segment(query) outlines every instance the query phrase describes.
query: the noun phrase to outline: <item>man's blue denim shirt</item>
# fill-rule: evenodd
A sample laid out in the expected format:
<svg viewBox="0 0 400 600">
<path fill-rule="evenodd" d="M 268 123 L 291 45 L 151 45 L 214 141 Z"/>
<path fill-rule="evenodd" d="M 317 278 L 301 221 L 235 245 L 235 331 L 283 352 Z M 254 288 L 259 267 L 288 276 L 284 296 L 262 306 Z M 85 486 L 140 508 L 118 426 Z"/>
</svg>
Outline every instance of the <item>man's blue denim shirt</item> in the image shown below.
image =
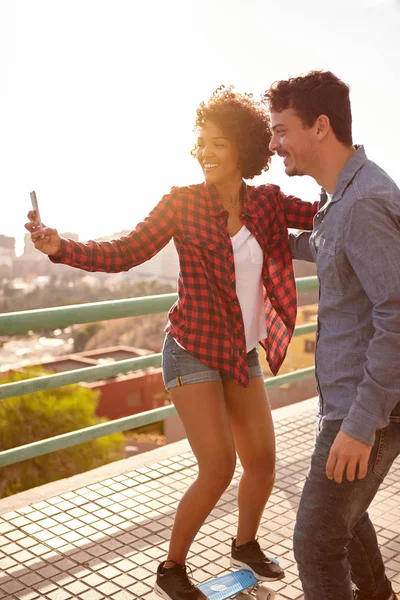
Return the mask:
<svg viewBox="0 0 400 600">
<path fill-rule="evenodd" d="M 373 162 L 367 159 L 364 149 L 361 145 L 343 168 L 331 199 L 320 207 L 314 219 L 313 233 L 302 233 L 291 236 L 292 257 L 316 262 L 320 290 L 316 355 L 316 376 L 319 395 L 320 415 L 327 420 L 343 420 L 341 428 L 347 434 L 369 445 L 373 444 L 376 430 L 388 425 L 391 412 L 399 414 L 400 404 L 400 190 L 389 176 Z"/>
</svg>

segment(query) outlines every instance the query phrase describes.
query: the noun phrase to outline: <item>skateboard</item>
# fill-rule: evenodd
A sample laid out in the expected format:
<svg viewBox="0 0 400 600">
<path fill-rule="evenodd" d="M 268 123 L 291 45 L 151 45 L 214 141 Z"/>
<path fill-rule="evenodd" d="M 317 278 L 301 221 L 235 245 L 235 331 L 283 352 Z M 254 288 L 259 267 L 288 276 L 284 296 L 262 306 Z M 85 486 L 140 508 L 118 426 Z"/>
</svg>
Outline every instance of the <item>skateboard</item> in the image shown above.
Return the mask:
<svg viewBox="0 0 400 600">
<path fill-rule="evenodd" d="M 230 599 L 243 600 L 274 600 L 275 596 L 275 592 L 262 584 L 253 574 L 250 570 L 240 569 L 219 577 L 209 580 L 197 586 L 209 600 L 226 600 Z"/>
</svg>

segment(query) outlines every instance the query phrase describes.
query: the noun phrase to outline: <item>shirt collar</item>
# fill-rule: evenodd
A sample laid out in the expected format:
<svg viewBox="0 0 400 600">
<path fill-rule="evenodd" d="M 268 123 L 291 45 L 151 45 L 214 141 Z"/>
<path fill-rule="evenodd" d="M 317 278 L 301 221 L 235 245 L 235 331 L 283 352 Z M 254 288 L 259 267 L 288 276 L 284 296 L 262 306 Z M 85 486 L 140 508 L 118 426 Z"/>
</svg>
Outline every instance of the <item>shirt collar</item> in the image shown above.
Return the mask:
<svg viewBox="0 0 400 600">
<path fill-rule="evenodd" d="M 222 203 L 219 199 L 217 191 L 215 185 L 205 183 L 204 188 L 206 192 L 207 201 L 210 213 L 215 216 L 220 214 L 226 212 L 226 208 L 224 207 Z M 244 181 L 242 183 L 241 194 L 243 198 L 243 211 L 245 212 L 247 208 L 249 202 L 249 198 L 248 187 Z"/>
<path fill-rule="evenodd" d="M 367 158 L 363 145 L 355 146 L 356 150 L 352 157 L 347 162 L 340 173 L 336 185 L 332 198 L 332 203 L 341 199 L 347 187 L 351 182 L 357 173 L 366 162 Z"/>
</svg>

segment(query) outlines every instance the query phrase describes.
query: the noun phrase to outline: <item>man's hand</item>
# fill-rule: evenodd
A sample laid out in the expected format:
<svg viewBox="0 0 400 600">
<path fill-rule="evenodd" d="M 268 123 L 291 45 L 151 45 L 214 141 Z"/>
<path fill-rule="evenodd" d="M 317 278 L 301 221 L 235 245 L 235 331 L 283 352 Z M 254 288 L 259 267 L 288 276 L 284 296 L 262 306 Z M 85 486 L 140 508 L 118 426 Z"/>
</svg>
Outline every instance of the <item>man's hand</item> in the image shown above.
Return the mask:
<svg viewBox="0 0 400 600">
<path fill-rule="evenodd" d="M 343 432 L 339 431 L 332 445 L 326 466 L 326 474 L 329 479 L 334 479 L 337 483 L 341 483 L 346 472 L 347 481 L 354 482 L 357 466 L 358 468 L 358 479 L 362 479 L 366 476 L 368 468 L 368 463 L 372 447 L 364 443 L 359 441 Z"/>
</svg>

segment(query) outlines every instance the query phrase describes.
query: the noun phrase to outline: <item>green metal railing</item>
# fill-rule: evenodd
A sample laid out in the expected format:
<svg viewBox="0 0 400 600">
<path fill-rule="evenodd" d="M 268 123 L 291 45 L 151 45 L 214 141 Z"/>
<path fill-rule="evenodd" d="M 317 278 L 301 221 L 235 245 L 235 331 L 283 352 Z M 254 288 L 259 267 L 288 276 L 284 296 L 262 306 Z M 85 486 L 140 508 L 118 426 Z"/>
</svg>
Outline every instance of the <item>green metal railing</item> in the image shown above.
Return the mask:
<svg viewBox="0 0 400 600">
<path fill-rule="evenodd" d="M 0 314 L 0 335 L 15 335 L 42 328 L 60 328 L 74 324 L 108 320 L 130 316 L 136 316 L 167 311 L 177 298 L 177 293 L 145 297 L 37 310 Z M 8 465 L 118 432 L 124 431 L 166 419 L 177 414 L 175 408 L 171 405 L 71 432 L 8 450 L 0 452 L 0 466 Z M 106 365 L 88 367 L 67 372 L 38 377 L 18 382 L 0 385 L 0 400 L 11 397 L 54 388 L 84 381 L 93 381 L 161 364 L 161 353 L 148 356 L 120 361 Z M 314 374 L 314 366 L 264 380 L 266 389 L 276 388 Z M 317 277 L 306 277 L 296 280 L 297 291 L 310 291 L 318 288 Z M 316 330 L 316 323 L 296 326 L 294 336 L 302 335 Z"/>
<path fill-rule="evenodd" d="M 31 330 L 46 328 L 63 328 L 69 325 L 87 323 L 162 312 L 166 312 L 177 299 L 177 293 L 167 294 L 128 299 L 107 301 L 75 305 L 0 314 L 0 335 L 13 335 L 25 333 Z"/>
</svg>

